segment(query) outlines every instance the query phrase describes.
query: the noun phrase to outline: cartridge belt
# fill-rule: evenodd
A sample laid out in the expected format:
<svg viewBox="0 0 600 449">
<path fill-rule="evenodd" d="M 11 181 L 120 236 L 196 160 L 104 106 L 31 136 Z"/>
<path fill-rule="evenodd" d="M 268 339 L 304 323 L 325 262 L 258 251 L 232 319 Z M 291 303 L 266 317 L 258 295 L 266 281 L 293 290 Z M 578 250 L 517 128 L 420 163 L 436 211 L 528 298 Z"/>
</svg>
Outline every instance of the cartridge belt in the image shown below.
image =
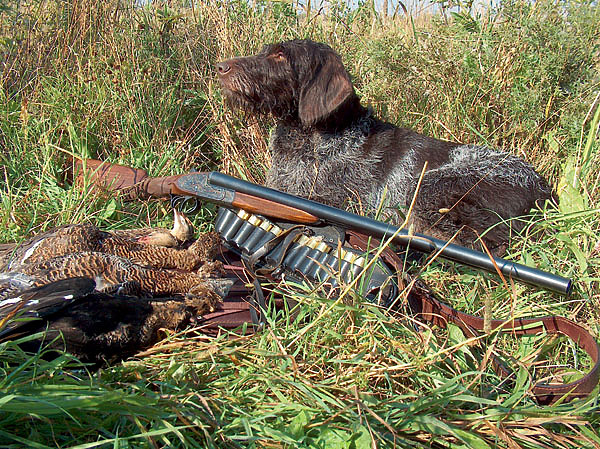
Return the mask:
<svg viewBox="0 0 600 449">
<path fill-rule="evenodd" d="M 225 242 L 225 246 L 236 251 L 243 260 L 249 261 L 258 252 L 258 259 L 268 268 L 273 268 L 274 278 L 285 274 L 320 282 L 327 282 L 334 288 L 341 283 L 351 281 L 356 275 L 362 275 L 370 281 L 364 283 L 366 287 L 379 293 L 372 300 L 384 305 L 390 304 L 398 294 L 396 282 L 389 282 L 395 275 L 381 263 L 374 263 L 377 282 L 362 273 L 373 256 L 365 255 L 365 250 L 371 247 L 378 248 L 377 241 L 361 234 L 339 231 L 334 228 L 316 229 L 275 224 L 262 217 L 223 208 L 218 213 L 215 228 Z M 538 403 L 550 404 L 563 397 L 568 400 L 588 396 L 597 384 L 600 373 L 600 347 L 591 334 L 581 326 L 563 317 L 552 316 L 536 318 L 521 318 L 513 320 L 490 320 L 490 329 L 500 329 L 515 336 L 534 335 L 544 332 L 564 335 L 580 346 L 592 359 L 592 368 L 578 380 L 564 384 L 553 384 L 539 383 L 532 385 L 531 392 Z M 479 338 L 482 334 L 485 322 L 482 318 L 461 312 L 449 306 L 435 296 L 420 279 L 415 279 L 406 299 L 417 320 L 445 327 L 450 323 L 457 325 L 468 338 Z M 502 378 L 511 378 L 514 374 L 513 369 L 492 354 L 492 361 L 496 371 Z M 380 257 L 388 266 L 401 273 L 401 260 L 387 248 Z M 343 247 L 337 242 L 344 242 Z M 361 252 L 353 248 L 361 248 Z"/>
<path fill-rule="evenodd" d="M 369 254 L 346 245 L 342 245 L 345 239 L 344 233 L 331 226 L 317 228 L 297 225 L 276 224 L 261 216 L 253 215 L 241 210 L 235 211 L 225 208 L 220 208 L 215 223 L 215 230 L 220 236 L 227 247 L 238 252 L 250 266 L 252 271 L 263 273 L 267 272 L 274 278 L 285 276 L 297 280 L 323 284 L 332 290 L 355 281 L 354 289 L 369 300 L 385 306 L 396 297 L 398 291 L 393 279 L 394 275 L 387 266 L 376 258 L 373 251 Z"/>
</svg>

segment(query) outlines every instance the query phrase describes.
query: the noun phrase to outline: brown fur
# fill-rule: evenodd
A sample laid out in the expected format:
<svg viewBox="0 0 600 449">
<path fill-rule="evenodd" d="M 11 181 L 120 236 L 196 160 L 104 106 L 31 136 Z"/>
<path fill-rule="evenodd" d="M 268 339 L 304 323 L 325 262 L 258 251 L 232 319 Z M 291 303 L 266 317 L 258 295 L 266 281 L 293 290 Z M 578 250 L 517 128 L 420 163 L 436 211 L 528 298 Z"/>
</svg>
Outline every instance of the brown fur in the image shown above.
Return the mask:
<svg viewBox="0 0 600 449">
<path fill-rule="evenodd" d="M 267 175 L 268 186 L 341 208 L 358 203 L 366 214 L 373 213 L 383 203 L 385 216 L 400 225 L 416 190 L 418 178 L 426 162 L 427 166 L 410 219 L 416 231 L 448 240 L 456 235 L 455 242 L 470 246 L 480 235 L 489 248 L 501 253 L 508 241 L 512 230 L 523 227 L 515 218 L 526 214 L 540 202 L 552 197 L 552 192 L 546 181 L 527 163 L 514 155 L 485 147 L 438 140 L 379 120 L 361 105 L 339 55 L 327 45 L 306 40 L 295 40 L 266 46 L 258 55 L 232 59 L 216 64 L 225 97 L 230 105 L 253 114 L 271 114 L 278 122 L 272 135 L 270 146 L 272 165 Z"/>
</svg>

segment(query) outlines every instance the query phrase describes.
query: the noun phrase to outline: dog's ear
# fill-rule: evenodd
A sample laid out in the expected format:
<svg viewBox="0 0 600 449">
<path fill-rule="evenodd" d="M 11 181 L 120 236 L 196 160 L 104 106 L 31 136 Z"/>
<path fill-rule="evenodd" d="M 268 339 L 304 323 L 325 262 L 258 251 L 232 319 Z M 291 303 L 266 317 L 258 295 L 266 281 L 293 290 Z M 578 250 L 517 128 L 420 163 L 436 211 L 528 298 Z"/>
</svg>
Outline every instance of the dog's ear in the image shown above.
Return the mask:
<svg viewBox="0 0 600 449">
<path fill-rule="evenodd" d="M 355 96 L 354 89 L 350 77 L 337 54 L 331 53 L 325 60 L 310 79 L 306 80 L 301 87 L 298 108 L 299 118 L 304 126 L 311 126 L 322 121 L 327 118 L 348 100 Z"/>
</svg>

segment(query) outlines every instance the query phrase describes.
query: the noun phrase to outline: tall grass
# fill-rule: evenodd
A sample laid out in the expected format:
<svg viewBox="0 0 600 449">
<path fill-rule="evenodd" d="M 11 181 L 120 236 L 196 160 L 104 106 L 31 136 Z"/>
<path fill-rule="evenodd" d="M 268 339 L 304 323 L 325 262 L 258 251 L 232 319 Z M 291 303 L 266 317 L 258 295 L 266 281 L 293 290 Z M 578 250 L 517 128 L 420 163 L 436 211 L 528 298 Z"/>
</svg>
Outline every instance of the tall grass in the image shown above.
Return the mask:
<svg viewBox="0 0 600 449">
<path fill-rule="evenodd" d="M 502 317 L 555 314 L 569 316 L 599 335 L 600 223 L 598 216 L 599 31 L 600 13 L 594 2 L 507 2 L 485 14 L 423 15 L 412 17 L 379 14 L 368 1 L 354 7 L 334 1 L 322 8 L 283 2 L 212 1 L 199 3 L 155 2 L 142 6 L 115 0 L 100 2 L 38 0 L 5 3 L 0 11 L 1 88 L 0 93 L 1 198 L 0 241 L 15 241 L 61 223 L 91 221 L 107 228 L 163 224 L 170 220 L 168 208 L 161 202 L 128 203 L 70 186 L 63 176 L 70 155 L 100 158 L 144 168 L 156 176 L 212 168 L 260 182 L 268 165 L 267 138 L 272 123 L 225 110 L 212 66 L 224 58 L 256 52 L 264 43 L 293 38 L 307 38 L 327 42 L 339 51 L 364 102 L 390 121 L 441 138 L 499 146 L 523 156 L 548 177 L 558 191 L 560 205 L 549 205 L 529 220 L 523 236 L 515 238 L 509 257 L 575 278 L 575 292 L 569 300 L 519 284 L 507 289 L 496 277 L 446 263 L 432 264 L 422 276 L 449 302 L 465 311 Z M 532 352 L 585 370 L 589 362 L 567 344 L 525 339 L 516 342 L 493 335 L 487 339 L 491 349 L 519 357 L 520 372 L 512 382 L 497 377 L 478 348 L 467 342 L 457 329 L 415 331 L 408 316 L 391 316 L 350 296 L 333 303 L 319 292 L 285 292 L 301 303 L 302 322 L 277 321 L 259 335 L 209 339 L 191 332 L 173 335 L 133 360 L 91 374 L 67 354 L 51 362 L 19 350 L 15 342 L 0 342 L 0 446 L 5 447 L 210 447 L 600 447 L 596 397 L 550 407 L 536 406 L 529 393 Z M 194 221 L 202 229 L 209 229 L 212 211 L 208 207 Z"/>
</svg>

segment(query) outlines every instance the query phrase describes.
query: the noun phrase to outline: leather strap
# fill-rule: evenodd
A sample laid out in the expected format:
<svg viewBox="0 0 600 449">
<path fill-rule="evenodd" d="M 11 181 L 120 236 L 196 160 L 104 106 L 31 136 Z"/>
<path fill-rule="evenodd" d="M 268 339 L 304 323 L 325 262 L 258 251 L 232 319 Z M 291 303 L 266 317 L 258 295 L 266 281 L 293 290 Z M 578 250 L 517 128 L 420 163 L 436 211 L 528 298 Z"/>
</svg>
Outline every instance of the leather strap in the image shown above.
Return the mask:
<svg viewBox="0 0 600 449">
<path fill-rule="evenodd" d="M 563 317 L 557 315 L 537 318 L 522 318 L 511 320 L 491 320 L 490 325 L 491 329 L 509 332 L 515 336 L 536 335 L 544 332 L 551 335 L 563 335 L 569 338 L 588 354 L 594 364 L 587 374 L 574 382 L 559 384 L 536 383 L 530 390 L 539 404 L 551 404 L 562 398 L 569 400 L 588 396 L 598 384 L 600 373 L 600 347 L 591 334 L 581 326 Z M 254 332 L 260 328 L 253 316 L 262 313 L 252 296 L 254 279 L 247 271 L 238 255 L 223 249 L 221 256 L 228 276 L 236 281 L 225 300 L 218 310 L 203 317 L 203 331 L 208 334 L 217 334 L 221 328 L 234 329 L 246 324 L 246 332 Z M 484 318 L 458 311 L 438 299 L 422 280 L 416 279 L 408 295 L 408 302 L 416 319 L 444 328 L 450 323 L 457 325 L 467 338 L 483 336 Z M 375 250 L 381 244 L 375 239 L 348 230 L 347 235 L 348 244 L 362 251 Z M 387 247 L 381 255 L 386 263 L 395 268 L 397 273 L 402 273 L 402 262 L 399 256 Z M 492 357 L 494 367 L 499 376 L 506 378 L 514 377 L 514 372 L 496 357 Z M 284 308 L 284 302 L 281 297 L 275 297 L 275 307 Z"/>
<path fill-rule="evenodd" d="M 567 336 L 588 354 L 594 362 L 591 370 L 584 376 L 576 381 L 564 384 L 555 384 L 537 383 L 532 387 L 532 391 L 538 402 L 542 404 L 549 404 L 555 402 L 563 396 L 568 400 L 589 395 L 598 383 L 600 370 L 600 349 L 597 343 L 589 332 L 579 325 L 563 317 L 557 316 L 548 316 L 539 318 L 523 318 L 512 320 L 491 320 L 490 326 L 492 330 L 510 331 L 514 336 L 533 335 L 545 332 L 550 335 L 559 334 Z M 475 316 L 458 311 L 439 301 L 424 290 L 418 297 L 423 307 L 419 314 L 424 320 L 445 328 L 449 322 L 459 326 L 467 337 L 473 337 L 480 336 L 483 329 L 483 319 Z M 503 364 L 494 358 L 495 371 L 502 377 L 510 377 L 513 373 Z"/>
<path fill-rule="evenodd" d="M 551 404 L 564 397 L 567 400 L 588 396 L 598 384 L 600 373 L 600 347 L 592 335 L 583 327 L 563 317 L 557 316 L 548 316 L 538 318 L 522 318 L 511 320 L 491 320 L 489 324 L 492 330 L 510 331 L 514 336 L 535 335 L 545 332 L 551 335 L 561 334 L 568 337 L 589 355 L 592 360 L 593 366 L 587 374 L 578 380 L 564 384 L 536 383 L 531 390 L 539 404 Z M 484 329 L 484 319 L 480 317 L 461 312 L 444 303 L 435 296 L 422 280 L 416 280 L 413 287 L 409 293 L 408 302 L 417 319 L 445 328 L 450 323 L 457 325 L 468 338 L 481 336 Z M 349 244 L 365 251 L 378 248 L 380 244 L 378 240 L 351 231 L 347 231 Z M 386 262 L 395 268 L 398 273 L 402 273 L 402 262 L 398 255 L 388 247 L 382 252 L 382 256 Z M 493 360 L 496 372 L 502 377 L 510 377 L 514 373 L 495 356 Z"/>
<path fill-rule="evenodd" d="M 268 277 L 271 273 L 279 268 L 288 250 L 299 235 L 305 233 L 305 226 L 293 226 L 283 232 L 278 236 L 268 242 L 248 257 L 246 261 L 242 258 L 242 263 L 248 275 L 252 278 L 253 290 L 250 300 L 251 307 L 250 308 L 252 322 L 259 327 L 265 324 L 265 314 L 267 306 L 264 293 L 261 286 L 260 278 Z M 279 259 L 275 261 L 273 266 L 268 268 L 258 268 L 258 264 L 261 258 L 275 248 L 281 242 L 283 246 Z"/>
</svg>

